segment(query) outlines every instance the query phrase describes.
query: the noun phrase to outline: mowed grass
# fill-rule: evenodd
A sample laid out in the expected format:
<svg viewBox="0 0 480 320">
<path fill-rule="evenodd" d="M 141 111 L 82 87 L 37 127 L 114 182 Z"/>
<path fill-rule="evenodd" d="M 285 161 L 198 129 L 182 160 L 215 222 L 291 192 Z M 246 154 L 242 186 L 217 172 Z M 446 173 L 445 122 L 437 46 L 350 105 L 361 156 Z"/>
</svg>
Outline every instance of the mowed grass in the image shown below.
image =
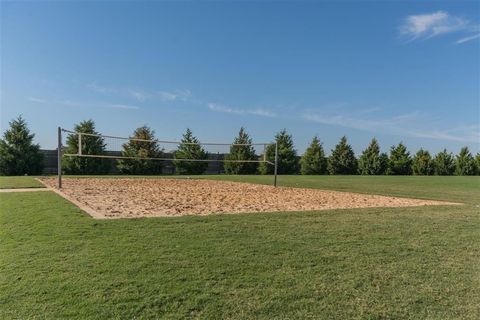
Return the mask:
<svg viewBox="0 0 480 320">
<path fill-rule="evenodd" d="M 0 176 L 0 189 L 6 189 L 29 188 L 40 188 L 44 187 L 41 183 L 36 180 L 35 181 L 35 177 L 27 176 Z"/>
<path fill-rule="evenodd" d="M 464 203 L 476 204 L 480 204 L 480 177 L 476 176 L 350 176 L 320 176 L 316 175 L 308 176 L 291 175 L 287 176 L 278 176 L 278 184 L 282 186 L 312 188 L 373 194 L 414 198 L 456 201 Z M 273 177 L 269 176 L 239 176 L 218 175 L 207 177 L 213 179 L 269 184 L 273 183 Z"/>
<path fill-rule="evenodd" d="M 461 206 L 342 210 L 311 212 L 250 214 L 195 217 L 106 220 L 94 220 L 65 200 L 53 193 L 0 193 L 0 318 L 90 318 L 99 319 L 122 318 L 251 318 L 396 319 L 479 319 L 480 312 L 480 211 L 471 199 Z M 450 195 L 449 186 L 437 187 L 446 180 L 441 180 L 422 187 L 425 197 L 436 199 L 438 190 L 444 190 L 443 200 L 458 201 L 468 195 L 478 195 L 478 189 L 454 187 Z M 398 192 L 398 180 L 392 179 L 390 188 Z M 352 191 L 361 189 L 358 182 L 353 184 Z"/>
</svg>

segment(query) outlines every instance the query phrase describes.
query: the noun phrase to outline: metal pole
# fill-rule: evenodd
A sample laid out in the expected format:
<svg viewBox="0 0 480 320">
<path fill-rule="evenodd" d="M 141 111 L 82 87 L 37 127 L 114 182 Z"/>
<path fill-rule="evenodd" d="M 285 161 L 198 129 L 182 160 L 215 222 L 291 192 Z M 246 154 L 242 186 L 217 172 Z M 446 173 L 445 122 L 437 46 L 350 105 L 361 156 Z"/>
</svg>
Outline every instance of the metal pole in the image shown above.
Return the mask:
<svg viewBox="0 0 480 320">
<path fill-rule="evenodd" d="M 82 134 L 80 133 L 78 133 L 78 154 L 81 155 L 82 155 Z"/>
<path fill-rule="evenodd" d="M 277 178 L 278 160 L 278 142 L 276 142 L 275 145 L 275 154 L 274 171 L 274 187 L 278 186 L 277 185 Z"/>
<path fill-rule="evenodd" d="M 61 189 L 62 187 L 62 165 L 61 161 L 62 155 L 62 136 L 61 127 L 58 127 L 58 138 L 57 157 L 57 167 L 58 179 L 58 188 Z"/>
</svg>

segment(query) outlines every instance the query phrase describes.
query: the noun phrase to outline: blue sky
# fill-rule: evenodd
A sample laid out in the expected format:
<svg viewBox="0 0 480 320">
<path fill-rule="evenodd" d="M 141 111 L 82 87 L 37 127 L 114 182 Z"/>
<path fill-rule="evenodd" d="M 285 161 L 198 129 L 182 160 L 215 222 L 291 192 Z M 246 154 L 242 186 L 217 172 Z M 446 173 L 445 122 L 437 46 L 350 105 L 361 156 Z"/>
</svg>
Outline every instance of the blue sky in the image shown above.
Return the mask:
<svg viewBox="0 0 480 320">
<path fill-rule="evenodd" d="M 136 127 L 147 124 L 155 129 L 158 138 L 177 140 L 188 126 L 203 141 L 230 142 L 243 125 L 256 142 L 272 141 L 274 133 L 285 127 L 293 136 L 297 150 L 302 153 L 314 135 L 319 135 L 328 153 L 342 135 L 346 135 L 357 153 L 364 149 L 372 137 L 377 137 L 384 151 L 402 140 L 413 153 L 422 146 L 435 153 L 445 147 L 455 153 L 465 144 L 475 152 L 479 151 L 480 93 L 480 3 L 475 1 L 423 2 L 213 2 L 203 3 L 181 2 L 1 2 L 1 127 L 4 131 L 9 120 L 23 113 L 42 148 L 54 148 L 57 126 L 72 128 L 74 123 L 91 118 L 96 121 L 98 130 L 106 134 L 128 136 Z"/>
</svg>

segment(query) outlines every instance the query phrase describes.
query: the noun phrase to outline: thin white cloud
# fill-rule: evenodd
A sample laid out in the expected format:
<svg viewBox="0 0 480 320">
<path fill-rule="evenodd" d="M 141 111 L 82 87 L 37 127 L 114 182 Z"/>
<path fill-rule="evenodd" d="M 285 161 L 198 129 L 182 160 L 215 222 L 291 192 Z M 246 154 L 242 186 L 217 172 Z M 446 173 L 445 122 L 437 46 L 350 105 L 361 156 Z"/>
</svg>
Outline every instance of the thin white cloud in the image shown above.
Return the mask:
<svg viewBox="0 0 480 320">
<path fill-rule="evenodd" d="M 442 140 L 446 140 L 464 142 L 473 142 L 480 143 L 480 125 L 468 125 L 449 129 L 437 130 L 433 130 L 427 131 L 421 130 L 413 131 L 412 134 L 417 137 L 429 138 L 433 139 Z"/>
<path fill-rule="evenodd" d="M 29 101 L 42 104 L 46 103 L 47 101 L 44 99 L 39 98 L 35 97 L 29 97 L 28 100 Z"/>
<path fill-rule="evenodd" d="M 208 103 L 208 108 L 212 111 L 228 113 L 238 114 L 242 114 L 245 113 L 241 110 L 218 104 L 214 103 Z"/>
<path fill-rule="evenodd" d="M 462 18 L 451 15 L 447 12 L 441 11 L 431 13 L 407 16 L 400 27 L 400 34 L 406 36 L 413 40 L 423 38 L 431 38 L 439 35 L 458 31 L 467 29 L 469 26 L 469 22 Z"/>
<path fill-rule="evenodd" d="M 190 90 L 183 89 L 179 89 L 172 92 L 166 91 L 158 91 L 157 94 L 161 101 L 174 101 L 178 100 L 182 101 L 186 101 L 190 98 L 191 94 Z"/>
<path fill-rule="evenodd" d="M 140 109 L 140 107 L 132 105 L 116 104 L 112 104 L 106 107 L 109 107 L 107 108 L 121 109 L 132 110 L 136 110 Z"/>
<path fill-rule="evenodd" d="M 88 84 L 87 83 L 87 88 L 88 88 L 96 92 L 104 94 L 111 92 L 112 90 L 113 89 L 102 86 L 99 85 L 94 81 Z"/>
<path fill-rule="evenodd" d="M 176 94 L 169 92 L 163 91 L 159 91 L 158 94 L 159 98 L 163 101 L 172 101 L 176 100 L 177 96 Z"/>
<path fill-rule="evenodd" d="M 178 89 L 171 91 L 167 91 L 163 90 L 157 91 L 148 90 L 136 87 L 137 88 L 123 88 L 103 86 L 94 81 L 85 86 L 96 93 L 107 94 L 112 94 L 117 95 L 123 97 L 129 97 L 141 102 L 152 99 L 153 100 L 158 100 L 166 102 L 177 101 L 188 101 L 191 95 L 190 90 L 186 89 Z"/>
<path fill-rule="evenodd" d="M 141 108 L 134 105 L 120 104 L 116 103 L 94 102 L 74 100 L 69 99 L 51 100 L 43 99 L 31 97 L 27 100 L 37 103 L 53 105 L 58 105 L 65 106 L 73 108 L 108 108 L 130 110 L 137 110 Z"/>
<path fill-rule="evenodd" d="M 308 121 L 318 123 L 356 129 L 369 132 L 390 134 L 423 138 L 464 142 L 474 142 L 478 143 L 480 140 L 480 129 L 478 125 L 463 126 L 459 128 L 447 129 L 429 128 L 425 128 L 426 116 L 418 112 L 407 113 L 391 117 L 375 118 L 364 118 L 352 116 L 334 115 L 324 114 L 312 111 L 308 111 L 303 114 L 303 118 Z"/>
<path fill-rule="evenodd" d="M 142 90 L 129 90 L 129 94 L 134 98 L 139 101 L 142 102 L 149 98 L 152 95 Z"/>
<path fill-rule="evenodd" d="M 248 114 L 265 117 L 276 117 L 276 114 L 268 110 L 260 108 L 254 109 L 245 109 L 235 108 L 219 104 L 213 103 L 207 103 L 208 108 L 212 111 L 219 112 L 235 114 L 242 115 Z"/>
<path fill-rule="evenodd" d="M 255 115 L 267 117 L 276 117 L 276 114 L 268 110 L 260 108 L 258 108 L 253 110 L 249 110 L 246 112 Z"/>
<path fill-rule="evenodd" d="M 446 34 L 455 33 L 462 33 L 464 36 L 456 41 L 455 44 L 461 44 L 476 39 L 480 38 L 480 26 L 462 17 L 456 16 L 444 11 L 439 11 L 425 14 L 411 15 L 406 17 L 399 28 L 400 35 L 407 38 L 410 41 L 421 39 L 427 39 Z"/>
<path fill-rule="evenodd" d="M 477 34 L 476 34 L 472 36 L 465 37 L 460 39 L 455 42 L 457 44 L 461 44 L 475 39 L 480 38 L 480 33 L 479 33 Z"/>
</svg>

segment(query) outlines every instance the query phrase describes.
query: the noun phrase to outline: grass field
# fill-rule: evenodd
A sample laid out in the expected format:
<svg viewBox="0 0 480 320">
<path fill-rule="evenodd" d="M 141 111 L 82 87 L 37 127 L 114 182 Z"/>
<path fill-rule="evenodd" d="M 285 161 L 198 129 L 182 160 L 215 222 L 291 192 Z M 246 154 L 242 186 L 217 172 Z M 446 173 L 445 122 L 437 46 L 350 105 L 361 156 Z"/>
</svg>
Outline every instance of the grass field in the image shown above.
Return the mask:
<svg viewBox="0 0 480 320">
<path fill-rule="evenodd" d="M 94 220 L 54 193 L 46 192 L 0 194 L 0 318 L 208 318 L 255 318 L 392 319 L 405 318 L 428 319 L 478 319 L 480 315 L 480 246 L 480 177 L 321 177 L 281 176 L 279 182 L 284 185 L 299 186 L 463 202 L 462 206 L 419 207 L 409 208 L 340 210 L 315 212 L 247 214 L 200 217 L 159 218 L 124 220 Z M 261 183 L 270 183 L 271 177 L 227 177 Z"/>
<path fill-rule="evenodd" d="M 7 189 L 28 188 L 34 188 L 43 187 L 43 185 L 32 177 L 28 176 L 17 176 L 13 177 L 7 176 L 0 176 L 0 189 Z"/>
</svg>

